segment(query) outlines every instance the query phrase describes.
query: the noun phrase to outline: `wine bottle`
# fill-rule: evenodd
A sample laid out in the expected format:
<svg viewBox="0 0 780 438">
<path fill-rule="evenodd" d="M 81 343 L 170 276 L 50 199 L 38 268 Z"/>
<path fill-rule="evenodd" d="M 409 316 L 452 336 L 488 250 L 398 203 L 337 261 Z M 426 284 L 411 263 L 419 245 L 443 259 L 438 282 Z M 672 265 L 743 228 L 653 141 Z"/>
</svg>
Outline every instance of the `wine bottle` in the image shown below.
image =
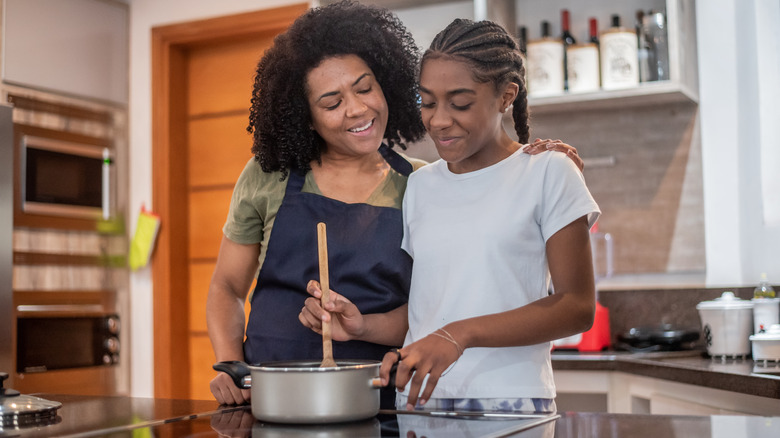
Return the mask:
<svg viewBox="0 0 780 438">
<path fill-rule="evenodd" d="M 589 41 L 599 46 L 598 29 L 597 19 L 592 17 L 590 18 L 589 19 Z"/>
<path fill-rule="evenodd" d="M 562 94 L 564 82 L 563 59 L 563 45 L 561 39 L 550 37 L 550 25 L 548 21 L 541 21 L 541 38 L 527 43 L 527 52 L 528 66 L 527 71 L 529 96 L 545 96 Z"/>
<path fill-rule="evenodd" d="M 597 23 L 595 18 L 589 18 L 589 40 L 582 44 L 575 44 L 567 47 L 567 64 L 568 92 L 574 93 L 596 91 L 600 88 L 600 67 L 599 50 L 597 30 Z"/>
<path fill-rule="evenodd" d="M 602 88 L 606 90 L 625 88 L 635 86 L 639 83 L 637 38 L 635 30 L 621 27 L 620 16 L 615 14 L 612 18 L 612 27 L 600 34 Z"/>
<path fill-rule="evenodd" d="M 519 49 L 524 58 L 527 56 L 527 30 L 526 26 L 519 26 L 518 29 L 518 41 Z"/>
<path fill-rule="evenodd" d="M 569 90 L 568 69 L 567 48 L 576 44 L 576 41 L 569 29 L 570 21 L 569 9 L 561 9 L 561 39 L 564 51 L 563 58 L 564 84 L 564 90 Z"/>
<path fill-rule="evenodd" d="M 527 30 L 526 26 L 519 26 L 517 35 L 518 41 L 519 51 L 520 51 L 524 69 L 525 69 L 525 74 L 524 78 L 527 89 L 528 77 L 528 68 L 529 68 L 527 60 Z"/>
</svg>

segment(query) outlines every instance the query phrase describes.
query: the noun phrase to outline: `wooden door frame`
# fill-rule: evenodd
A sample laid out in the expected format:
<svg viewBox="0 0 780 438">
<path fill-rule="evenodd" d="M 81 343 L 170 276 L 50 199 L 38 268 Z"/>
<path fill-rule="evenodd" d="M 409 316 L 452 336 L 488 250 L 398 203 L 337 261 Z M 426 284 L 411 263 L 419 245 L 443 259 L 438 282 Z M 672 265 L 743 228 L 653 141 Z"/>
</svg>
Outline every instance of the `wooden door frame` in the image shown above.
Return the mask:
<svg viewBox="0 0 780 438">
<path fill-rule="evenodd" d="M 282 32 L 300 15 L 309 8 L 308 2 L 276 8 L 152 28 L 152 174 L 153 208 L 160 216 L 161 224 L 154 256 L 152 260 L 154 365 L 154 396 L 164 398 L 189 398 L 189 349 L 188 286 L 189 280 L 187 248 L 188 204 L 186 193 L 187 188 L 186 131 L 186 52 L 189 47 L 206 43 L 234 40 Z"/>
</svg>

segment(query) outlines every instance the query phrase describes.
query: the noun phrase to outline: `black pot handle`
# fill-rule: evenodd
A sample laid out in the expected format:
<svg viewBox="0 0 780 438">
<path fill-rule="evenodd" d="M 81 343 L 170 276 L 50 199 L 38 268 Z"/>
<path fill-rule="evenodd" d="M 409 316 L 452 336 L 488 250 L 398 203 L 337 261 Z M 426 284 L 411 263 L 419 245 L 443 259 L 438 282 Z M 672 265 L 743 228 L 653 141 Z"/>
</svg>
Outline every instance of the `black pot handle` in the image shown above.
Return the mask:
<svg viewBox="0 0 780 438">
<path fill-rule="evenodd" d="M 251 379 L 247 379 L 250 375 L 250 370 L 247 364 L 241 361 L 222 361 L 213 365 L 213 369 L 217 371 L 224 372 L 230 376 L 234 383 L 238 388 L 247 389 L 251 388 Z"/>
<path fill-rule="evenodd" d="M 389 378 L 387 387 L 391 388 L 395 387 L 395 381 L 399 362 L 395 362 L 391 367 L 390 371 L 389 372 Z"/>
</svg>

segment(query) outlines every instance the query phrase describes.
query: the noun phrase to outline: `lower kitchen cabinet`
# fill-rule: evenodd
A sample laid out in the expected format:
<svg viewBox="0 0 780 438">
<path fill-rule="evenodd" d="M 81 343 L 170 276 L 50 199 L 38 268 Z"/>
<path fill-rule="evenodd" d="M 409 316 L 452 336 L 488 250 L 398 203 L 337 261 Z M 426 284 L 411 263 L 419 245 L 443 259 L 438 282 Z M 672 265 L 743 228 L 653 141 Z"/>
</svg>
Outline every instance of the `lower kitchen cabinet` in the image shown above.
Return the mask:
<svg viewBox="0 0 780 438">
<path fill-rule="evenodd" d="M 587 371 L 557 370 L 554 374 L 558 395 L 556 401 L 559 411 L 581 411 L 619 413 L 673 415 L 749 415 L 772 416 L 780 415 L 780 399 L 757 396 L 694 385 L 612 371 Z"/>
</svg>

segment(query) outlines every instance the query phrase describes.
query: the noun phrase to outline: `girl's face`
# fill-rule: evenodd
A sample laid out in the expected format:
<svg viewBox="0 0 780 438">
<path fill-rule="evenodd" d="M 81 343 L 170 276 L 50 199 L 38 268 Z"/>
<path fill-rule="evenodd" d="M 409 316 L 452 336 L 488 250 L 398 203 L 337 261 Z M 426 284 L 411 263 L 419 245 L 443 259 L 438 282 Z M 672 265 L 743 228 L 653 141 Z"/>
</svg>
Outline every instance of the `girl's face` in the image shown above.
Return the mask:
<svg viewBox="0 0 780 438">
<path fill-rule="evenodd" d="M 421 112 L 422 120 L 442 159 L 448 162 L 449 169 L 455 173 L 465 173 L 480 169 L 493 164 L 503 158 L 501 142 L 507 139 L 502 126 L 502 111 L 514 100 L 513 93 L 497 93 L 492 83 L 482 83 L 474 81 L 470 67 L 465 62 L 444 58 L 433 58 L 425 61 L 421 70 L 419 91 L 422 99 Z"/>
<path fill-rule="evenodd" d="M 325 141 L 327 152 L 347 156 L 360 156 L 376 152 L 382 142 L 388 119 L 388 108 L 383 92 L 372 71 L 362 59 L 355 55 L 345 55 L 325 59 L 306 75 L 307 94 L 312 118 L 312 126 Z"/>
</svg>

